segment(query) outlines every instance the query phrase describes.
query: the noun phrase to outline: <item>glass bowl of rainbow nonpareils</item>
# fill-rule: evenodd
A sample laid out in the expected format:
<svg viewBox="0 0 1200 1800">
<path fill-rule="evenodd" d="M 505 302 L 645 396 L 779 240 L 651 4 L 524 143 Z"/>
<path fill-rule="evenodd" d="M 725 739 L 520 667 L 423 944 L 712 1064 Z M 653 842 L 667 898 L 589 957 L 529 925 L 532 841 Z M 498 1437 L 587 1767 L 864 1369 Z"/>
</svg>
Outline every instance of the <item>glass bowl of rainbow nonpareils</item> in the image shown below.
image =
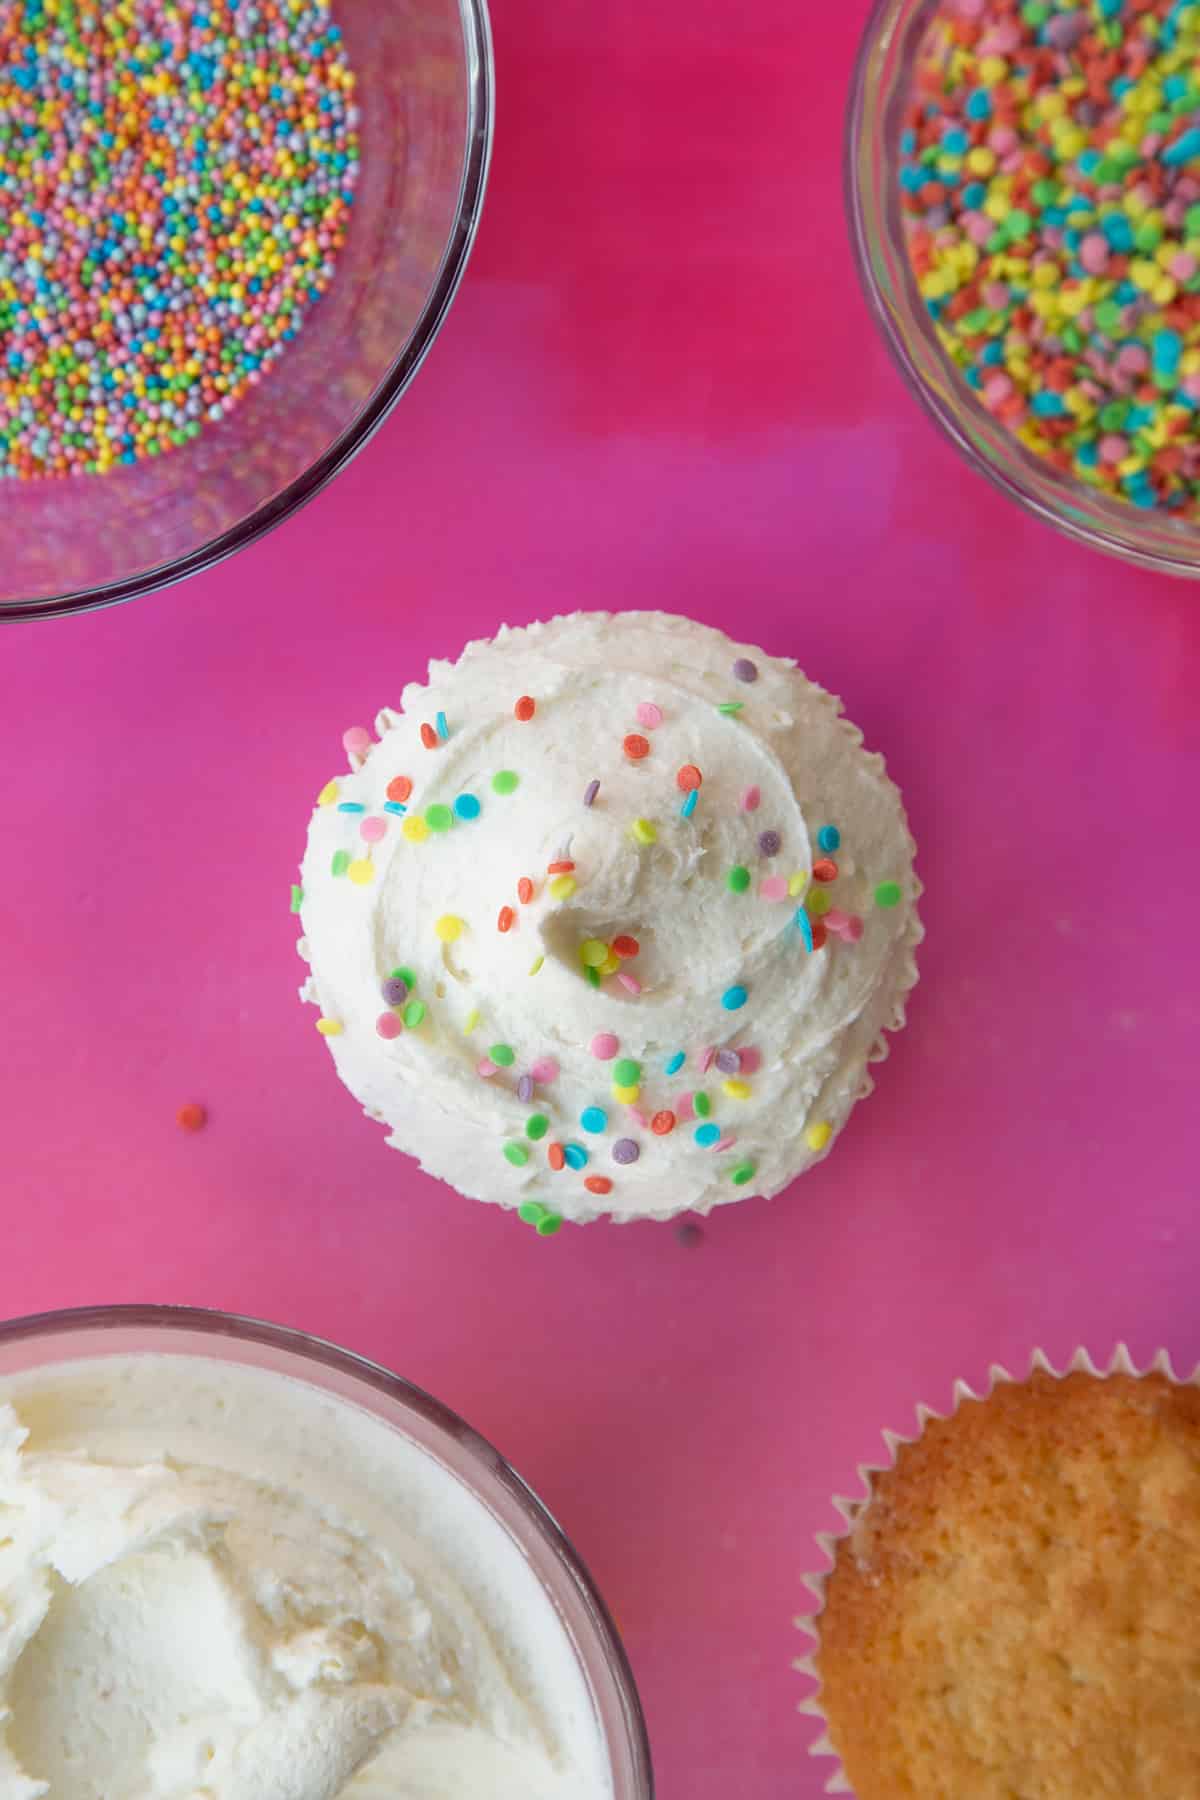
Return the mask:
<svg viewBox="0 0 1200 1800">
<path fill-rule="evenodd" d="M 464 269 L 481 208 L 492 139 L 492 63 L 485 0 L 4 0 L 0 3 L 0 618 L 76 611 L 144 594 L 222 559 L 283 519 L 314 494 L 363 446 L 408 384 L 438 331 Z"/>
<path fill-rule="evenodd" d="M 875 0 L 858 60 L 847 125 L 847 194 L 854 247 L 870 304 L 903 376 L 970 463 L 1030 512 L 1092 546 L 1168 573 L 1200 575 L 1200 3 L 1175 0 Z"/>
</svg>

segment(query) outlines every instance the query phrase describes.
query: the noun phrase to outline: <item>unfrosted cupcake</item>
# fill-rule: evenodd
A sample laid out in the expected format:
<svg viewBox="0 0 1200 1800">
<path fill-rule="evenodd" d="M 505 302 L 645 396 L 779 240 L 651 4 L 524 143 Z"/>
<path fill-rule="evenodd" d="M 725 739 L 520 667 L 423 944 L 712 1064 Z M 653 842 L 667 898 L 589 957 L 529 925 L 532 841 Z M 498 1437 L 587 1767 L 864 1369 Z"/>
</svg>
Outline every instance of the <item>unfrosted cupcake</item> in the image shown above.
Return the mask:
<svg viewBox="0 0 1200 1800">
<path fill-rule="evenodd" d="M 810 1627 L 819 1641 L 810 1665 L 821 1684 L 813 1709 L 828 1722 L 827 1750 L 839 1758 L 843 1777 L 830 1785 L 866 1800 L 1132 1800 L 1179 1800 L 1200 1794 L 1200 1387 L 1175 1381 L 1165 1358 L 1139 1376 L 1121 1351 L 1104 1377 L 1081 1355 L 1062 1378 L 1037 1357 L 1029 1379 L 1015 1384 L 1002 1374 L 982 1401 L 964 1389 L 950 1418 L 926 1416 L 918 1438 L 892 1445 L 892 1466 L 866 1472 L 868 1497 L 845 1508 L 849 1531 L 830 1546 L 833 1568 L 813 1584 L 824 1605 Z"/>
<path fill-rule="evenodd" d="M 883 1052 L 881 1033 L 901 1025 L 920 935 L 912 842 L 898 792 L 833 698 L 783 661 L 679 616 L 575 614 L 470 644 L 456 663 L 436 662 L 375 725 L 345 734 L 351 768 L 319 794 L 296 897 L 311 972 L 303 988 L 342 1079 L 398 1147 L 466 1195 L 512 1207 L 546 1235 L 566 1219 L 659 1217 L 780 1189 L 830 1149 Z"/>
</svg>

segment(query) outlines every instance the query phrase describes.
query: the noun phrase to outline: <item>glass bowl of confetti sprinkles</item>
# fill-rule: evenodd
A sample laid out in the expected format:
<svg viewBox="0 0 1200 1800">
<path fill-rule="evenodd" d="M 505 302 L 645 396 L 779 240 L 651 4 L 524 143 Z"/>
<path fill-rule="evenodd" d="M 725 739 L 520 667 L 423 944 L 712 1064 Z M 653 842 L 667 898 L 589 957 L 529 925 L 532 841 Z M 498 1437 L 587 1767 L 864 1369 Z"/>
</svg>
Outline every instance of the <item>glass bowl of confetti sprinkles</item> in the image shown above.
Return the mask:
<svg viewBox="0 0 1200 1800">
<path fill-rule="evenodd" d="M 1143 566 L 1177 574 L 1200 575 L 1200 3 L 1181 0 L 875 0 L 851 89 L 846 150 L 847 199 L 855 252 L 870 305 L 904 378 L 968 461 L 1027 510 L 1079 540 Z"/>
<path fill-rule="evenodd" d="M 490 156 L 493 111 L 491 43 L 483 0 L 0 0 L 0 618 L 71 612 L 141 595 L 216 563 L 285 518 L 320 489 L 370 438 L 414 375 L 447 313 L 476 233 Z"/>
</svg>

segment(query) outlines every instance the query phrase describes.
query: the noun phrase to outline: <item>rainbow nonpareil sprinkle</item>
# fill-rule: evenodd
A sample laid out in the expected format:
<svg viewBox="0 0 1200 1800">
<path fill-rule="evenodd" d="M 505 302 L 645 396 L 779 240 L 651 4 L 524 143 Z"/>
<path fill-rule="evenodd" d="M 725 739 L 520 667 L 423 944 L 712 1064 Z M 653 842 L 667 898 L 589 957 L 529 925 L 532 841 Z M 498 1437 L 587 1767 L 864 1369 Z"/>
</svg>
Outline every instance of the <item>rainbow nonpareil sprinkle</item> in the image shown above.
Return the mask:
<svg viewBox="0 0 1200 1800">
<path fill-rule="evenodd" d="M 333 275 L 353 204 L 359 154 L 353 77 L 327 0 L 250 5 L 224 0 L 24 0 L 0 10 L 0 476 L 20 478 L 103 472 L 181 447 L 231 410 L 281 356 Z"/>
<path fill-rule="evenodd" d="M 1141 508 L 1195 514 L 1200 488 L 1200 7 L 1187 0 L 945 0 L 921 49 L 900 143 L 899 185 L 912 268 L 945 350 L 988 411 L 1054 469 Z"/>
</svg>

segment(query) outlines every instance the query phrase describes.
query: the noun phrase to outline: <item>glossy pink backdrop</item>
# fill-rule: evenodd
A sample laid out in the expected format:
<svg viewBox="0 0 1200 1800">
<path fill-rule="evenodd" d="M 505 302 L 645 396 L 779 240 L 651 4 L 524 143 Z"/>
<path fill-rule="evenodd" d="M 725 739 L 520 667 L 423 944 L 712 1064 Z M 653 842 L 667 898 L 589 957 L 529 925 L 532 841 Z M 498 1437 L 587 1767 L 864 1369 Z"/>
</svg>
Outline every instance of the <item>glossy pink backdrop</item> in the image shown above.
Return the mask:
<svg viewBox="0 0 1200 1800">
<path fill-rule="evenodd" d="M 921 1399 L 945 1404 L 953 1378 L 1078 1342 L 1200 1357 L 1200 1108 L 1196 1100 L 1200 592 L 1103 563 L 1025 520 L 961 467 L 899 388 L 854 287 L 840 208 L 840 114 L 864 4 L 500 0 L 496 15 L 500 123 L 493 182 L 476 257 L 440 342 L 392 421 L 348 473 L 300 517 L 235 561 L 181 589 L 112 613 L 0 632 L 3 1213 L 0 1313 L 135 1298 L 220 1305 L 304 1326 L 388 1363 L 452 1403 L 507 1452 L 572 1532 L 619 1618 L 643 1689 L 664 1800 L 818 1795 L 791 1623 L 830 1499 Z M 789 654 L 845 700 L 906 791 L 921 854 L 928 938 L 908 1029 L 832 1159 L 782 1199 L 727 1208 L 688 1249 L 671 1227 L 573 1228 L 551 1242 L 416 1175 L 340 1090 L 295 991 L 301 975 L 287 903 L 312 795 L 341 762 L 339 737 L 465 637 L 563 609 L 651 604 L 690 612 Z M 193 1098 L 211 1109 L 204 1133 L 181 1132 L 175 1110 Z"/>
</svg>

